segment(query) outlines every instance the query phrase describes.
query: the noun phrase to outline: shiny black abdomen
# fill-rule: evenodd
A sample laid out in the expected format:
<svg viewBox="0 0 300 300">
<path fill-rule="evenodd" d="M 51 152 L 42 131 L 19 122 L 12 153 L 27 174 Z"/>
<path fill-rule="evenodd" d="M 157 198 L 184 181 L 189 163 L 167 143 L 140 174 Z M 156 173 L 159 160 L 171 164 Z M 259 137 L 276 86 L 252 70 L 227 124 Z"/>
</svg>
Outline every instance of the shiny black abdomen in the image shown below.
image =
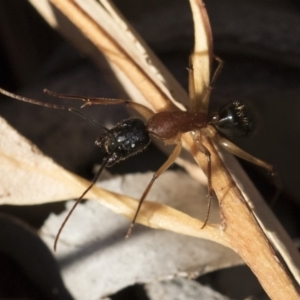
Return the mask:
<svg viewBox="0 0 300 300">
<path fill-rule="evenodd" d="M 97 138 L 96 145 L 100 147 L 103 152 L 105 156 L 112 154 L 106 166 L 109 167 L 127 158 L 140 152 L 146 148 L 151 141 L 144 122 L 140 119 L 134 118 L 136 119 L 129 119 L 119 123 L 111 129 Z"/>
</svg>

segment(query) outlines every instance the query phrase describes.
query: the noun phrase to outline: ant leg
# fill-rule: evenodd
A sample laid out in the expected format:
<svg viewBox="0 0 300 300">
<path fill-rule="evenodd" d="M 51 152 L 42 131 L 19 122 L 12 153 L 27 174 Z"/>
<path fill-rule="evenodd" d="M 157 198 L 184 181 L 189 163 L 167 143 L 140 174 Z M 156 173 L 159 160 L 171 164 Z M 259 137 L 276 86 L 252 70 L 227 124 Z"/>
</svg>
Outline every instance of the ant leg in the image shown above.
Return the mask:
<svg viewBox="0 0 300 300">
<path fill-rule="evenodd" d="M 141 198 L 140 198 L 138 206 L 133 219 L 127 232 L 126 237 L 127 238 L 131 237 L 130 236 L 136 221 L 139 212 L 143 202 L 148 194 L 156 179 L 170 167 L 174 162 L 179 155 L 181 151 L 182 147 L 182 141 L 178 142 L 175 148 L 165 163 L 159 168 L 157 172 L 154 173 L 152 178 L 148 185 L 147 186 Z"/>
<path fill-rule="evenodd" d="M 206 106 L 206 110 L 207 112 L 210 97 L 213 89 L 213 86 L 216 80 L 220 74 L 223 68 L 224 64 L 223 60 L 220 58 L 216 56 L 214 56 L 214 58 L 217 62 L 218 64 L 216 70 L 215 70 L 209 85 L 206 89 L 204 93 L 203 100 L 204 98 L 203 102 Z"/>
<path fill-rule="evenodd" d="M 216 134 L 214 138 L 217 142 L 219 144 L 225 149 L 229 152 L 243 159 L 261 167 L 267 170 L 272 175 L 276 174 L 275 168 L 271 165 L 253 156 L 237 146 L 233 143 L 225 138 L 217 134 Z"/>
<path fill-rule="evenodd" d="M 70 107 L 68 110 L 68 111 L 78 115 L 80 117 L 100 128 L 103 129 L 108 132 L 109 130 L 109 129 L 100 124 L 96 121 L 88 117 L 76 109 L 74 109 Z"/>
<path fill-rule="evenodd" d="M 218 64 L 216 69 L 211 80 L 210 84 L 211 88 L 214 84 L 216 80 L 220 74 L 224 66 L 224 62 L 220 57 L 216 56 L 214 56 L 215 61 L 216 60 Z"/>
<path fill-rule="evenodd" d="M 207 179 L 208 193 L 207 198 L 208 196 L 208 204 L 206 216 L 203 224 L 201 228 L 202 230 L 206 225 L 207 223 L 209 218 L 212 201 L 213 193 L 212 182 L 211 159 L 211 155 L 209 151 L 201 142 L 199 137 L 198 136 L 195 140 L 195 141 L 197 144 L 198 150 L 204 154 L 206 156 L 207 160 Z"/>
<path fill-rule="evenodd" d="M 124 104 L 129 106 L 136 110 L 146 117 L 148 119 L 152 117 L 155 113 L 150 109 L 144 105 L 127 100 L 119 99 L 90 97 L 78 95 L 71 95 L 56 93 L 51 91 L 47 89 L 44 89 L 44 93 L 58 98 L 69 99 L 76 99 L 85 102 L 82 106 L 81 108 L 82 108 L 89 105 L 115 105 Z"/>
<path fill-rule="evenodd" d="M 106 157 L 106 158 L 99 169 L 88 187 L 76 201 L 72 208 L 71 209 L 68 213 L 66 217 L 61 225 L 55 238 L 54 245 L 54 251 L 56 251 L 57 247 L 57 243 L 61 233 L 66 224 L 73 212 L 77 206 L 82 200 L 83 198 L 94 185 L 96 183 L 100 176 L 103 170 L 106 166 L 109 160 L 114 153 L 117 147 Z"/>
<path fill-rule="evenodd" d="M 44 89 L 43 92 L 49 95 L 57 98 L 75 100 L 80 100 L 86 103 L 83 106 L 94 104 L 100 104 L 104 105 L 115 104 L 122 104 L 127 102 L 127 100 L 118 99 L 108 98 L 95 98 L 97 97 L 91 98 L 87 96 L 79 95 L 71 95 L 59 93 L 54 92 L 47 89 Z"/>
<path fill-rule="evenodd" d="M 192 56 L 190 56 L 189 61 L 188 75 L 188 84 L 189 98 L 191 102 L 191 108 L 190 108 L 192 112 L 193 112 L 197 111 L 196 104 L 197 104 L 196 97 L 195 85 L 194 76 L 194 72 L 192 62 Z"/>
<path fill-rule="evenodd" d="M 251 163 L 261 167 L 267 170 L 270 174 L 272 176 L 273 182 L 276 188 L 276 192 L 271 201 L 271 205 L 275 203 L 283 188 L 281 181 L 275 167 L 269 164 L 264 161 L 259 159 L 240 148 L 233 143 L 228 140 L 217 134 L 214 136 L 214 140 L 219 144 L 225 149 L 236 156 L 241 158 Z"/>
<path fill-rule="evenodd" d="M 199 75 L 203 77 L 202 80 L 195 79 L 193 64 L 194 59 L 197 61 L 195 57 L 204 55 L 200 53 L 195 53 L 190 56 L 189 78 L 189 94 L 191 101 L 191 110 L 199 112 L 207 113 L 210 97 L 214 84 L 222 69 L 224 65 L 224 63 L 219 57 L 215 56 L 214 57 L 218 64 L 216 69 L 209 83 L 206 79 L 209 75 L 203 74 L 205 73 Z"/>
</svg>

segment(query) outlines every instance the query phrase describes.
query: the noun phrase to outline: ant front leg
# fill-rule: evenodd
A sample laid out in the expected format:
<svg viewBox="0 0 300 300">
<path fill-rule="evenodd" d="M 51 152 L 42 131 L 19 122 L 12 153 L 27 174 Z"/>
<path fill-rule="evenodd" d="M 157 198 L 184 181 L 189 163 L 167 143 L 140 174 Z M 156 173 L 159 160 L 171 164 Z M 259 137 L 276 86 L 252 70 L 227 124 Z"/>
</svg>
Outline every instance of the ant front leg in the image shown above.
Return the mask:
<svg viewBox="0 0 300 300">
<path fill-rule="evenodd" d="M 214 137 L 214 140 L 223 147 L 227 151 L 240 158 L 258 166 L 259 166 L 268 171 L 268 173 L 272 176 L 273 182 L 276 188 L 276 192 L 271 201 L 271 204 L 275 203 L 282 190 L 283 187 L 280 179 L 275 167 L 262 160 L 259 159 L 240 148 L 230 141 L 216 133 Z"/>
<path fill-rule="evenodd" d="M 175 148 L 165 163 L 160 167 L 158 171 L 154 173 L 151 180 L 147 186 L 141 198 L 140 198 L 138 206 L 133 219 L 127 232 L 126 237 L 127 238 L 129 238 L 133 229 L 135 223 L 139 212 L 143 202 L 148 194 L 156 179 L 163 173 L 172 165 L 179 155 L 181 151 L 182 147 L 182 143 L 183 142 L 179 141 L 176 146 Z"/>
</svg>

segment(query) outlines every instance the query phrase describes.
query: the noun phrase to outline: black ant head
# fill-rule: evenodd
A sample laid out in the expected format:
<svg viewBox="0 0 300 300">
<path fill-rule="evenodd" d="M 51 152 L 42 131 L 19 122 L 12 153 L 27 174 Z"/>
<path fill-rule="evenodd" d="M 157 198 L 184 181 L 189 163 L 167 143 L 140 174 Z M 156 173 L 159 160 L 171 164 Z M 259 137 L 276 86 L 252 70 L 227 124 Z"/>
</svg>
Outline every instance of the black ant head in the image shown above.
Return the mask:
<svg viewBox="0 0 300 300">
<path fill-rule="evenodd" d="M 233 101 L 223 106 L 218 112 L 211 115 L 209 123 L 213 125 L 221 134 L 228 136 L 242 136 L 248 134 L 253 128 L 253 121 L 249 114 L 249 113 L 246 107 L 242 102 L 238 101 Z"/>
<path fill-rule="evenodd" d="M 148 132 L 146 126 L 142 120 L 136 118 L 134 119 L 129 119 L 119 123 L 111 129 L 98 137 L 96 141 L 96 145 L 100 147 L 106 158 L 110 154 L 110 158 L 105 166 L 110 167 L 116 163 L 126 159 L 130 156 L 134 155 L 146 149 L 149 144 L 151 140 Z"/>
</svg>

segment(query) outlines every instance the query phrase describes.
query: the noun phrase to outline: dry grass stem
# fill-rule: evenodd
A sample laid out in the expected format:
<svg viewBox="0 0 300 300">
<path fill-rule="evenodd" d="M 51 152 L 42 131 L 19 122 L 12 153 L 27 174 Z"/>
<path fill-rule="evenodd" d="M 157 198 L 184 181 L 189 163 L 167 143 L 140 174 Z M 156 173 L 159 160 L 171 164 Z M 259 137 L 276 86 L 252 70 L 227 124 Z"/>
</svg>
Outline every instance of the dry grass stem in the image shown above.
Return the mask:
<svg viewBox="0 0 300 300">
<path fill-rule="evenodd" d="M 178 110 L 181 104 L 175 104 L 177 100 L 188 101 L 188 96 L 160 64 L 153 54 L 148 52 L 145 44 L 136 37 L 129 26 L 108 1 L 100 1 L 100 5 L 93 1 L 51 0 L 51 7 L 47 1 L 31 0 L 32 5 L 39 5 L 39 9 L 52 26 L 56 27 L 96 61 L 100 60 L 100 52 L 122 72 L 148 102 L 150 107 L 156 112 L 166 110 Z M 162 228 L 215 241 L 231 248 L 242 257 L 258 278 L 265 290 L 272 299 L 299 299 L 299 294 L 293 282 L 288 273 L 274 252 L 273 248 L 259 225 L 236 184 L 226 168 L 215 147 L 209 138 L 204 138 L 203 142 L 210 152 L 212 157 L 212 184 L 219 201 L 222 224 L 218 225 L 208 225 L 201 231 L 202 222 L 161 204 L 145 202 L 138 219 L 139 223 L 156 228 Z M 193 68 L 197 70 L 194 80 L 195 84 L 194 107 L 199 105 L 198 101 L 204 101 L 204 107 L 207 99 L 203 96 L 209 84 L 212 53 L 212 39 L 208 20 L 204 6 L 200 0 L 191 0 L 195 29 L 196 40 L 194 53 L 192 57 Z M 114 211 L 125 215 L 131 219 L 136 207 L 136 201 L 127 197 L 104 191 L 95 187 L 89 193 L 89 197 L 98 199 L 101 203 Z M 69 188 L 65 197 L 76 197 L 89 184 L 85 181 L 52 164 L 56 168 L 55 175 L 43 170 L 37 170 L 41 177 L 59 182 Z M 201 168 L 205 171 L 207 166 L 206 157 L 198 151 L 194 141 L 190 134 L 183 134 L 182 139 L 185 147 L 190 151 Z M 107 26 L 113 30 L 105 29 L 107 25 L 101 23 L 93 12 L 98 12 L 103 17 L 104 23 L 112 22 L 113 26 Z M 14 161 L 25 173 L 33 171 L 21 161 Z M 70 30 L 70 24 L 79 31 L 81 36 L 79 42 L 75 33 Z M 115 36 L 124 36 L 124 45 L 119 43 Z M 48 201 L 61 199 L 61 194 L 59 194 Z M 41 3 L 45 4 L 44 10 Z M 20 197 L 20 202 L 15 203 L 22 204 Z M 69 22 L 68 26 L 64 25 Z"/>
</svg>

